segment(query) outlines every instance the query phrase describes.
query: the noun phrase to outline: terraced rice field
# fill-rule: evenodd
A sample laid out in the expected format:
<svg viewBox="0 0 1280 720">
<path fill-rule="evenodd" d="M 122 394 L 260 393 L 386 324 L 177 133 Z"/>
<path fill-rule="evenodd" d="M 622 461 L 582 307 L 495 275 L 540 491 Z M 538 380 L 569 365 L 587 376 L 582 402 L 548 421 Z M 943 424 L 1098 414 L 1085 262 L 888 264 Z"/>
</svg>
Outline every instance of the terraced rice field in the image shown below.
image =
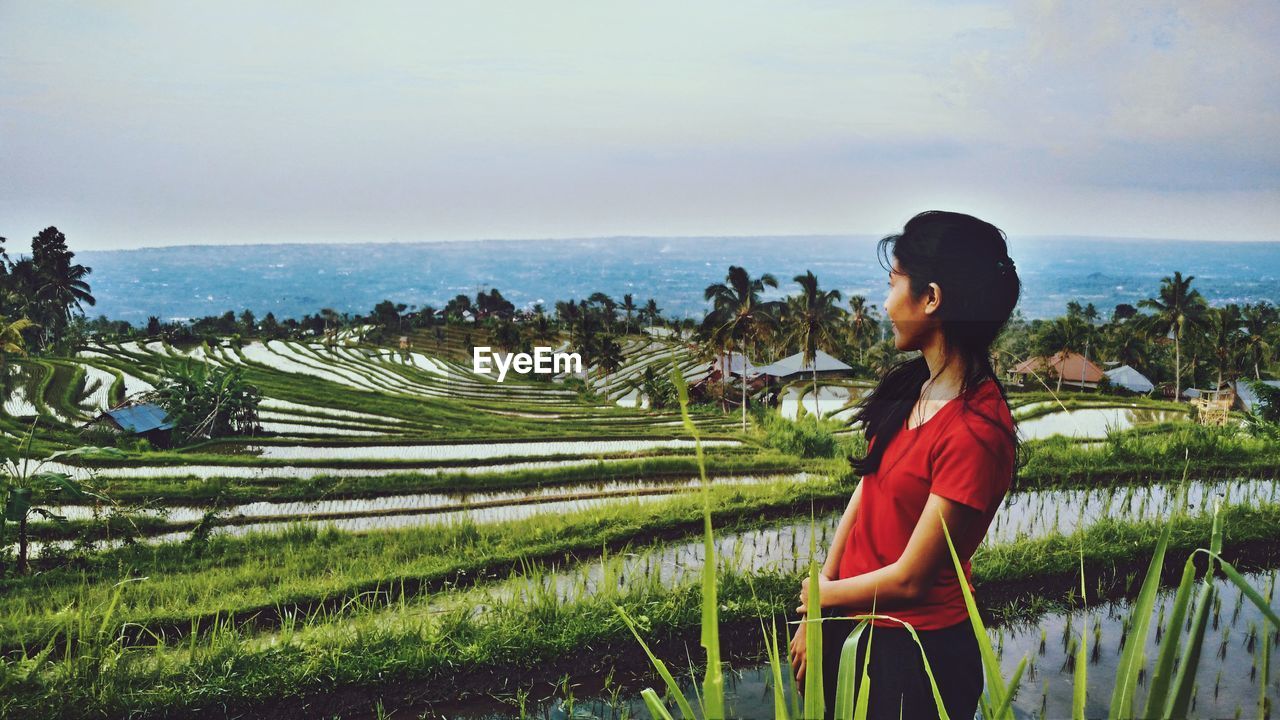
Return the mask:
<svg viewBox="0 0 1280 720">
<path fill-rule="evenodd" d="M 462 332 L 451 327 L 442 339 L 416 332 L 409 353 L 360 344 L 356 332 L 341 342 L 245 341 L 177 348 L 158 341 L 99 344 L 64 359 L 20 360 L 9 365 L 0 432 L 17 437 L 35 420 L 46 451 L 80 444 L 79 428 L 102 410 L 152 389 L 178 363 L 240 368 L 263 393 L 260 433 L 167 450 L 127 450 L 121 458 L 51 463 L 44 468 L 96 483 L 112 501 L 60 501 L 47 508 L 64 520 L 31 519 L 28 554 L 44 573 L 10 582 L 0 603 L 0 649 L 9 665 L 46 683 L 27 708 L 78 691 L 64 680 L 71 664 L 109 657 L 91 712 L 112 715 L 133 707 L 207 709 L 231 697 L 251 715 L 326 710 L 336 687 L 349 704 L 332 709 L 340 715 L 367 716 L 392 678 L 427 684 L 450 716 L 483 717 L 485 688 L 465 698 L 446 696 L 459 667 L 517 671 L 551 700 L 526 708 L 551 717 L 567 715 L 568 693 L 546 684 L 575 671 L 572 648 L 590 643 L 604 663 L 634 655 L 633 639 L 615 620 L 613 601 L 650 614 L 654 630 L 691 638 L 704 559 L 701 483 L 695 448 L 678 410 L 650 411 L 636 384 L 646 366 L 667 371 L 672 360 L 690 382 L 708 369 L 681 342 L 642 334 L 622 340 L 625 363 L 613 373 L 587 367 L 583 394 L 565 377 L 497 380 L 471 371 Z M 1085 622 L 1060 587 L 1075 561 L 1060 550 L 1076 542 L 1106 548 L 1182 506 L 1196 523 L 1215 501 L 1252 519 L 1247 547 L 1271 547 L 1258 531 L 1279 508 L 1275 473 L 1259 472 L 1273 452 L 1253 443 L 1243 470 L 1220 457 L 1207 459 L 1183 491 L 1172 485 L 1165 467 L 1150 478 L 1129 454 L 1156 440 L 1141 429 L 1186 426 L 1184 412 L 1155 403 L 1082 396 L 1056 407 L 1035 394 L 1011 403 L 1032 456 L 1029 488 L 1010 493 L 974 563 L 986 609 L 995 615 L 1005 664 L 1035 649 L 1033 681 L 1014 703 L 1022 717 L 1060 709 L 1069 648 L 1049 642 Z M 823 554 L 855 482 L 842 455 L 856 448 L 857 427 L 841 431 L 836 457 L 806 458 L 781 452 L 758 427 L 742 433 L 738 414 L 696 409 L 692 416 L 705 458 L 726 618 L 736 622 L 771 615 L 784 623 L 813 541 Z M 1260 633 L 1258 618 L 1245 610 L 1223 619 L 1222 677 L 1202 678 L 1202 707 L 1231 714 L 1235 706 L 1219 697 L 1247 691 L 1241 658 L 1255 658 L 1229 644 Z M 1122 606 L 1142 539 L 1117 554 L 1088 560 L 1102 590 Z M 750 717 L 772 681 L 756 658 L 735 655 L 734 706 Z M 820 382 L 821 414 L 847 423 L 868 381 Z M 781 415 L 812 409 L 811 383 L 797 381 L 783 390 Z M 587 702 L 601 718 L 638 706 L 628 685 L 616 700 Z M 1087 623 L 1109 639 L 1120 633 L 1104 605 L 1089 606 Z M 1010 587 L 1041 586 L 1026 612 L 1011 611 Z M 1028 547 L 1043 559 L 1044 573 L 1026 571 Z M 205 681 L 218 667 L 240 668 L 217 684 Z M 110 643 L 90 633 L 93 627 L 111 628 Z M 1114 641 L 1095 662 L 1105 672 Z M 321 669 L 316 658 L 340 658 Z"/>
<path fill-rule="evenodd" d="M 179 451 L 133 453 L 115 462 L 47 463 L 43 469 L 97 482 L 122 506 L 61 505 L 50 510 L 72 521 L 72 529 L 35 516 L 31 522 L 29 556 L 39 558 L 49 547 L 66 551 L 76 545 L 71 535 L 97 522 L 105 528 L 115 519 L 136 525 L 136 532 L 92 540 L 100 551 L 131 541 L 182 542 L 201 518 L 212 517 L 212 534 L 273 532 L 300 521 L 356 532 L 470 520 L 491 521 L 584 508 L 625 497 L 658 498 L 689 490 L 694 443 L 682 434 L 678 413 L 627 409 L 602 401 L 629 390 L 645 366 L 668 367 L 673 357 L 696 378 L 695 363 L 681 345 L 642 336 L 625 340 L 626 364 L 613 374 L 587 369 L 598 399 L 585 399 L 555 381 L 529 381 L 512 376 L 501 384 L 448 357 L 358 345 L 277 341 L 216 344 L 177 348 L 160 341 L 96 344 L 63 361 L 20 361 L 9 366 L 9 389 L 0 427 L 16 436 L 36 417 L 55 443 L 77 444 L 79 428 L 103 410 L 153 389 L 166 369 L 182 363 L 240 367 L 265 396 L 260 406 L 261 436 L 220 440 Z M 715 482 L 753 483 L 793 464 L 740 439 L 710 437 L 703 442 L 712 458 L 724 458 L 731 466 Z M 710 435 L 733 429 L 733 420 L 710 414 L 695 420 Z"/>
</svg>

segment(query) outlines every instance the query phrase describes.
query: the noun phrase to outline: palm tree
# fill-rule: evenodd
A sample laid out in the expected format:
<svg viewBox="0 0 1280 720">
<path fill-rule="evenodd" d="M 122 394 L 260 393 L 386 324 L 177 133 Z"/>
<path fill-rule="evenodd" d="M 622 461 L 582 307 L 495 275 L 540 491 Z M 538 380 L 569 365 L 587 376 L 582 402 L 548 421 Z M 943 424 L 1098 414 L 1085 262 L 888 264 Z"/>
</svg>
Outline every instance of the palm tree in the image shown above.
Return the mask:
<svg viewBox="0 0 1280 720">
<path fill-rule="evenodd" d="M 602 377 L 619 369 L 625 359 L 620 346 L 611 335 L 603 335 L 598 338 L 596 350 L 596 362 L 601 371 Z"/>
<path fill-rule="evenodd" d="M 802 293 L 789 303 L 787 343 L 800 346 L 803 364 L 812 364 L 812 377 L 816 419 L 821 417 L 816 369 L 816 354 L 819 349 L 832 353 L 837 345 L 839 330 L 845 321 L 845 313 L 837 304 L 842 298 L 839 290 L 822 291 L 818 286 L 818 280 L 810 270 L 803 275 L 797 275 L 792 279 L 801 285 Z"/>
<path fill-rule="evenodd" d="M 1064 360 L 1069 353 L 1081 351 L 1085 346 L 1090 330 L 1081 314 L 1071 313 L 1058 317 L 1043 325 L 1034 341 L 1037 355 L 1048 360 L 1056 355 Z M 1060 393 L 1063 376 L 1061 364 L 1056 372 L 1057 378 L 1056 392 Z"/>
<path fill-rule="evenodd" d="M 860 295 L 855 295 L 848 298 L 851 334 L 859 353 L 859 363 L 863 363 L 865 355 L 866 342 L 869 338 L 873 343 L 878 335 L 879 322 L 874 312 L 874 308 L 867 304 L 867 297 Z"/>
<path fill-rule="evenodd" d="M 625 311 L 626 323 L 624 334 L 630 333 L 632 316 L 637 308 L 633 299 L 633 294 L 624 294 L 622 306 L 623 310 Z"/>
<path fill-rule="evenodd" d="M 1105 351 L 1110 358 L 1117 361 L 1123 365 L 1128 365 L 1143 372 L 1147 371 L 1147 358 L 1150 353 L 1149 342 L 1146 337 L 1133 326 L 1127 323 L 1120 322 L 1111 324 L 1106 327 L 1102 344 Z"/>
<path fill-rule="evenodd" d="M 1175 400 L 1181 400 L 1181 343 L 1186 331 L 1203 329 L 1207 303 L 1198 291 L 1190 288 L 1194 276 L 1183 277 L 1180 271 L 1175 271 L 1172 277 L 1163 277 L 1158 298 L 1149 298 L 1139 301 L 1138 306 L 1153 310 L 1154 314 L 1141 321 L 1160 334 L 1172 333 L 1175 349 L 1174 371 L 1175 379 Z"/>
<path fill-rule="evenodd" d="M 591 294 L 583 304 L 587 305 L 591 304 L 598 305 L 603 312 L 604 318 L 603 326 L 606 331 L 610 329 L 616 320 L 616 316 L 617 302 L 604 292 L 596 292 Z"/>
<path fill-rule="evenodd" d="M 1238 372 L 1244 356 L 1243 350 L 1245 338 L 1241 330 L 1243 320 L 1239 306 L 1233 303 L 1221 308 L 1208 307 L 1206 315 L 1206 336 L 1216 362 L 1217 376 L 1217 383 L 1214 387 L 1215 390 L 1221 387 L 1224 373 L 1228 375 L 1228 380 L 1234 379 Z"/>
<path fill-rule="evenodd" d="M 0 315 L 0 371 L 6 366 L 7 356 L 11 354 L 26 355 L 25 341 L 21 333 L 28 328 L 37 326 L 27 318 L 21 318 L 10 323 L 6 318 Z"/>
<path fill-rule="evenodd" d="M 1267 338 L 1267 333 L 1280 320 L 1280 316 L 1275 307 L 1263 301 L 1258 303 L 1246 305 L 1243 310 L 1243 323 L 1246 336 L 1243 351 L 1247 361 L 1251 363 L 1255 372 L 1255 379 L 1261 380 L 1260 367 L 1270 361 L 1272 347 Z"/>
<path fill-rule="evenodd" d="M 559 339 L 559 335 L 551 320 L 544 314 L 539 312 L 528 325 L 529 340 L 535 345 L 544 346 L 558 344 Z"/>
<path fill-rule="evenodd" d="M 639 312 L 643 323 L 646 319 L 650 327 L 659 323 L 661 316 L 661 311 L 654 299 L 650 298 Z"/>
<path fill-rule="evenodd" d="M 82 302 L 92 306 L 96 304 L 96 300 L 91 293 L 89 284 L 84 280 L 91 272 L 90 268 L 77 264 L 64 264 L 43 271 L 43 283 L 38 291 L 39 297 L 54 303 L 56 307 L 61 308 L 63 313 L 69 315 L 72 305 L 82 310 Z"/>
<path fill-rule="evenodd" d="M 867 362 L 875 373 L 881 377 L 885 374 L 903 357 L 905 353 L 898 351 L 892 339 L 877 341 L 866 353 Z"/>
<path fill-rule="evenodd" d="M 337 334 L 340 326 L 340 317 L 336 310 L 329 308 L 321 308 L 320 314 L 324 321 L 323 340 L 327 346 L 332 346 L 336 341 Z"/>
<path fill-rule="evenodd" d="M 746 405 L 747 361 L 749 351 L 755 342 L 777 325 L 777 311 L 781 304 L 777 301 L 763 302 L 760 297 L 766 287 L 777 288 L 776 278 L 767 272 L 754 280 L 741 266 L 730 266 L 725 282 L 709 285 L 704 292 L 704 299 L 713 302 L 713 309 L 704 319 L 700 330 L 713 346 L 731 355 L 736 344 L 742 351 L 743 364 L 742 381 L 742 429 L 746 430 Z M 729 368 L 722 361 L 722 388 L 726 383 Z"/>
</svg>

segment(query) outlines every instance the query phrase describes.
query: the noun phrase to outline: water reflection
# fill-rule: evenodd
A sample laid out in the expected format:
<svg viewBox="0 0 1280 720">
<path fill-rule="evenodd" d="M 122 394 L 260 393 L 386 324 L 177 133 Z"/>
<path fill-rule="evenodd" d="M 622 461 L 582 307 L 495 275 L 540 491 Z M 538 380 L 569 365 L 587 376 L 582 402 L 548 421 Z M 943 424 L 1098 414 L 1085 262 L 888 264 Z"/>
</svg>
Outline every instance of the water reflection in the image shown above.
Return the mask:
<svg viewBox="0 0 1280 720">
<path fill-rule="evenodd" d="M 1090 649 L 1085 717 L 1106 716 L 1125 634 L 1124 625 L 1133 604 L 1129 600 L 1106 603 L 1077 612 L 1048 614 L 1035 623 L 988 628 L 1000 659 L 1002 674 L 1007 680 L 1024 656 L 1029 661 L 1013 705 L 1016 718 L 1070 718 L 1072 711 L 1074 648 L 1084 630 Z M 1221 578 L 1215 582 L 1220 602 L 1212 617 L 1195 679 L 1196 686 L 1190 717 L 1257 717 L 1264 649 L 1271 649 L 1271 672 L 1266 679 L 1272 699 L 1280 693 L 1280 673 L 1274 672 L 1277 632 L 1236 586 Z M 744 718 L 773 718 L 773 675 L 762 648 L 754 662 L 725 671 L 727 715 Z M 649 716 L 638 693 L 618 693 L 619 697 L 588 696 L 570 701 L 560 696 L 530 710 L 528 717 L 562 720 L 569 718 L 632 718 Z M 1166 627 L 1164 618 L 1171 612 L 1174 592 L 1166 587 L 1157 598 L 1151 628 L 1145 643 L 1146 668 L 1153 664 L 1160 637 L 1173 629 Z M 1274 592 L 1277 570 L 1246 574 L 1247 582 L 1267 598 L 1273 611 L 1280 611 Z M 694 703 L 702 679 L 677 670 L 674 674 L 685 695 Z M 782 658 L 783 688 L 789 707 L 792 690 L 786 656 Z M 499 713 L 467 713 L 464 709 L 450 716 L 471 719 L 512 717 Z M 1144 708 L 1147 674 L 1139 684 L 1136 707 Z M 664 686 L 655 671 L 648 686 L 662 693 Z M 1262 639 L 1270 631 L 1273 641 L 1269 647 Z M 786 645 L 780 629 L 779 646 L 785 652 Z M 667 703 L 673 713 L 677 712 L 674 701 Z"/>
<path fill-rule="evenodd" d="M 1184 420 L 1188 417 L 1185 412 L 1147 408 L 1083 408 L 1054 412 L 1017 423 L 1022 439 L 1039 439 L 1055 435 L 1082 438 L 1104 438 L 1111 432 L 1127 430 L 1139 425 L 1171 421 Z"/>
</svg>

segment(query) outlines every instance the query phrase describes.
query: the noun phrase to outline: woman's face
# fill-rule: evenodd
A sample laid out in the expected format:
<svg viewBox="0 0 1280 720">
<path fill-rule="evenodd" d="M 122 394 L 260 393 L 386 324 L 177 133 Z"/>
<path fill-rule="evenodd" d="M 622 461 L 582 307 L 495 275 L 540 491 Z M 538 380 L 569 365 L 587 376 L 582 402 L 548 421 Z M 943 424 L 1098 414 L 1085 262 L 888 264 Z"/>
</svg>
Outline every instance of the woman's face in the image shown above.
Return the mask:
<svg viewBox="0 0 1280 720">
<path fill-rule="evenodd" d="M 910 278 L 901 272 L 899 265 L 895 257 L 889 276 L 889 292 L 884 304 L 884 308 L 891 324 L 895 348 L 900 351 L 918 350 L 924 347 L 926 338 L 935 330 L 938 321 L 934 319 L 937 304 L 933 293 L 927 291 L 919 298 L 912 297 L 910 286 Z"/>
</svg>

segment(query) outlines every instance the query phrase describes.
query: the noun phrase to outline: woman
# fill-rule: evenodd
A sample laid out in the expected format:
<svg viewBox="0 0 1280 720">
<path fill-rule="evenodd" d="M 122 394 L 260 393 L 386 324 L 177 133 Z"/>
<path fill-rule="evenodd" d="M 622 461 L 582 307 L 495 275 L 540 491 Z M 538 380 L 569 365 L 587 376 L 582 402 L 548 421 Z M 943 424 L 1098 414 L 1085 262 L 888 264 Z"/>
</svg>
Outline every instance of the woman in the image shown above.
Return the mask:
<svg viewBox="0 0 1280 720">
<path fill-rule="evenodd" d="M 1003 389 L 990 363 L 990 347 L 1017 303 L 1021 287 L 1002 232 L 990 223 L 956 212 L 928 211 L 911 218 L 901 234 L 882 238 L 877 250 L 890 275 L 885 307 L 898 351 L 919 351 L 921 355 L 893 366 L 861 406 L 856 418 L 864 423 L 868 455 L 850 462 L 862 478 L 840 521 L 819 579 L 822 617 L 839 617 L 874 612 L 907 621 L 918 633 L 950 718 L 973 718 L 983 686 L 981 658 L 940 520 L 945 520 L 969 582 L 969 558 L 981 542 L 1013 478 L 1017 438 Z M 870 667 L 870 717 L 914 718 L 938 716 L 918 648 L 902 624 L 876 620 L 873 633 L 863 633 L 854 669 L 860 674 L 868 636 L 872 634 Z M 828 715 L 833 711 L 840 652 L 854 622 L 847 620 L 823 621 L 824 692 Z M 798 683 L 803 683 L 806 661 L 804 624 L 800 624 L 791 643 L 791 659 Z M 808 579 L 801 586 L 799 613 L 807 613 Z"/>
</svg>

